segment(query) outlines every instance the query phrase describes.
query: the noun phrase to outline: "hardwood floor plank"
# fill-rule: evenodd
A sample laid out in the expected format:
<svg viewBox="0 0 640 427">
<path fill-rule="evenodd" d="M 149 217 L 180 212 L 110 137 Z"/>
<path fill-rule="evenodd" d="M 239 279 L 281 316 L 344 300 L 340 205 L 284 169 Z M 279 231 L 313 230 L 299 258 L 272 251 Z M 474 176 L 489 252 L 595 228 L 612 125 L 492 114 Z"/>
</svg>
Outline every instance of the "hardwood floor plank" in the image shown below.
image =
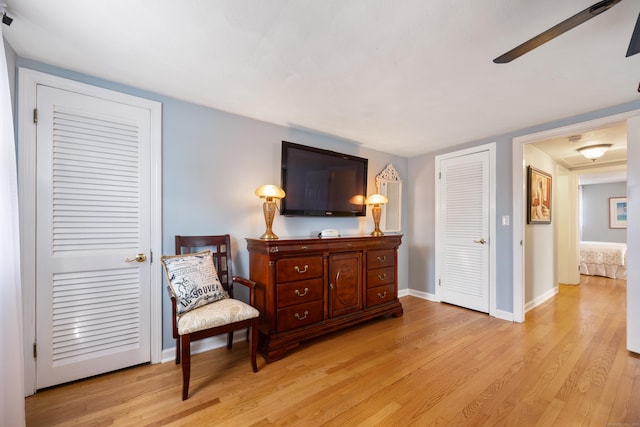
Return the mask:
<svg viewBox="0 0 640 427">
<path fill-rule="evenodd" d="M 631 425 L 640 423 L 640 357 L 626 351 L 625 322 L 626 281 L 584 276 L 580 286 L 561 285 L 556 296 L 527 313 L 525 324 L 510 323 L 462 308 L 409 297 L 401 298 L 405 312 L 402 317 L 378 319 L 304 343 L 282 360 L 269 364 L 259 357 L 259 373 L 251 372 L 246 342 L 235 343 L 232 350 L 221 348 L 193 356 L 190 399 L 181 401 L 181 368 L 173 363 L 140 366 L 38 392 L 26 400 L 27 426 L 271 426 L 275 425 L 310 426 L 380 425 L 385 426 L 516 426 Z"/>
</svg>

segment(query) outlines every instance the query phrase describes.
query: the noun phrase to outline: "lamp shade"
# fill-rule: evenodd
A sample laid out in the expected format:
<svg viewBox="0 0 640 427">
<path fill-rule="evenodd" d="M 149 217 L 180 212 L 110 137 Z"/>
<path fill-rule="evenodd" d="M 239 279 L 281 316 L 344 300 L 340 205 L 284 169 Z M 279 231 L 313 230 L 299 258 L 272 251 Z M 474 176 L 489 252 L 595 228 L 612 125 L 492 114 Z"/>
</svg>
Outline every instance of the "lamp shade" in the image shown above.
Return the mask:
<svg viewBox="0 0 640 427">
<path fill-rule="evenodd" d="M 582 155 L 587 159 L 594 160 L 602 156 L 613 144 L 598 144 L 596 145 L 587 146 L 576 149 Z"/>
<path fill-rule="evenodd" d="M 275 185 L 270 184 L 266 184 L 259 187 L 255 190 L 255 194 L 260 198 L 273 199 L 281 199 L 285 197 L 285 192 L 279 187 Z"/>
<path fill-rule="evenodd" d="M 388 201 L 387 197 L 383 195 L 379 194 L 375 194 L 368 196 L 365 202 L 368 205 L 375 205 L 386 204 Z"/>
</svg>

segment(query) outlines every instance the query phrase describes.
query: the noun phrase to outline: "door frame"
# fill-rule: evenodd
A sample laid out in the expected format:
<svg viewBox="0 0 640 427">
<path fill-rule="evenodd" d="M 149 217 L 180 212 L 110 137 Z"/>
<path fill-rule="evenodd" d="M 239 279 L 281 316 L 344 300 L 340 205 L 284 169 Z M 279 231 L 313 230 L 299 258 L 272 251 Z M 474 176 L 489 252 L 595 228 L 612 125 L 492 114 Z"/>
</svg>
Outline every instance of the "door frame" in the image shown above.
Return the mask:
<svg viewBox="0 0 640 427">
<path fill-rule="evenodd" d="M 442 241 L 439 222 L 440 210 L 440 187 L 441 183 L 440 174 L 441 170 L 440 165 L 441 161 L 452 158 L 487 151 L 489 152 L 489 236 L 489 315 L 496 318 L 496 304 L 497 300 L 496 289 L 496 174 L 496 143 L 493 142 L 477 146 L 440 155 L 435 156 L 435 265 L 435 301 L 440 302 L 440 295 L 438 283 L 441 269 L 440 265 L 442 261 L 439 255 L 442 251 Z"/>
<path fill-rule="evenodd" d="M 512 166 L 513 192 L 512 196 L 513 226 L 513 321 L 518 322 L 525 322 L 525 304 L 524 297 L 525 293 L 524 266 L 524 259 L 526 243 L 524 239 L 525 219 L 524 203 L 526 191 L 526 160 L 524 156 L 524 145 L 538 141 L 570 134 L 579 134 L 596 128 L 603 127 L 617 123 L 624 122 L 631 118 L 640 116 L 640 109 L 627 112 L 585 121 L 512 138 Z"/>
<path fill-rule="evenodd" d="M 20 67 L 19 72 L 18 106 L 18 186 L 20 217 L 21 267 L 23 306 L 23 341 L 25 388 L 25 394 L 30 395 L 36 393 L 36 361 L 33 355 L 36 336 L 36 177 L 36 128 L 33 121 L 33 116 L 37 100 L 36 85 L 44 85 L 148 109 L 151 114 L 150 146 L 151 194 L 151 254 L 155 253 L 158 260 L 162 250 L 162 202 L 161 113 L 161 103 L 107 89 Z M 151 363 L 161 363 L 162 347 L 162 286 L 158 285 L 162 282 L 161 269 L 156 267 L 150 266 L 151 293 L 150 297 L 151 311 L 150 349 Z"/>
</svg>

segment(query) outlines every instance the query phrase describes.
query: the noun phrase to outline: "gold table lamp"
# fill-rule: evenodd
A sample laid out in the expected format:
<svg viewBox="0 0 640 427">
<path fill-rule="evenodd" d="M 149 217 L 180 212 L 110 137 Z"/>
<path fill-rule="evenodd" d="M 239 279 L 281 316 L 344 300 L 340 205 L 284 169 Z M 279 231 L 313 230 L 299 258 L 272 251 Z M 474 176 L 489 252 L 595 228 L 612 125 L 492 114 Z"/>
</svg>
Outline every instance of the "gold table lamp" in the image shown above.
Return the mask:
<svg viewBox="0 0 640 427">
<path fill-rule="evenodd" d="M 259 187 L 255 190 L 255 194 L 264 200 L 263 205 L 263 210 L 266 226 L 266 231 L 259 238 L 263 240 L 275 240 L 279 238 L 272 230 L 272 226 L 275 214 L 277 208 L 275 200 L 281 199 L 285 197 L 285 192 L 278 186 L 270 184 L 266 184 Z"/>
<path fill-rule="evenodd" d="M 379 225 L 381 217 L 381 212 L 382 210 L 381 205 L 385 204 L 389 201 L 384 195 L 378 194 L 373 194 L 366 199 L 365 203 L 372 206 L 372 212 L 374 223 L 375 228 L 371 235 L 374 236 L 383 236 L 384 234 L 380 229 Z"/>
</svg>

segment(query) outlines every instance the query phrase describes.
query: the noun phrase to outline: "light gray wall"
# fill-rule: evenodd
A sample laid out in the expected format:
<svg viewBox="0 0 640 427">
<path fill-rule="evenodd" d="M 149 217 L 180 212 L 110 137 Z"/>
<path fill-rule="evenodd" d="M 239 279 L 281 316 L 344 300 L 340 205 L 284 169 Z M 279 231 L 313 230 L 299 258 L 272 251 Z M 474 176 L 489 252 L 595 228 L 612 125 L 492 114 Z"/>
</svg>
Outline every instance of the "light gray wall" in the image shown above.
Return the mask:
<svg viewBox="0 0 640 427">
<path fill-rule="evenodd" d="M 609 228 L 609 198 L 614 197 L 626 197 L 626 182 L 618 182 L 616 183 L 611 183 L 584 185 L 581 188 L 582 200 L 582 217 L 581 240 L 586 241 L 611 242 L 626 243 L 627 229 L 613 229 Z"/>
<path fill-rule="evenodd" d="M 261 200 L 253 194 L 258 185 L 268 183 L 280 184 L 280 149 L 282 140 L 323 148 L 368 158 L 368 193 L 375 192 L 375 176 L 391 162 L 404 182 L 403 207 L 407 204 L 407 193 L 411 186 L 408 180 L 408 160 L 402 157 L 363 148 L 357 144 L 334 137 L 275 125 L 231 114 L 62 69 L 18 57 L 17 65 L 74 80 L 162 102 L 163 195 L 163 254 L 171 254 L 174 250 L 174 235 L 179 234 L 208 234 L 229 233 L 233 237 L 232 245 L 235 251 L 234 274 L 248 276 L 249 270 L 245 238 L 261 236 L 265 228 Z M 274 222 L 274 230 L 280 237 L 309 236 L 324 228 L 339 229 L 343 235 L 369 233 L 374 229 L 369 210 L 366 218 L 306 218 L 277 216 Z M 170 325 L 170 307 L 167 295 L 163 291 L 163 349 L 174 346 Z M 402 244 L 399 254 L 398 279 L 400 289 L 408 289 L 408 244 Z M 402 223 L 407 224 L 407 209 L 402 209 L 403 215 Z"/>
</svg>

